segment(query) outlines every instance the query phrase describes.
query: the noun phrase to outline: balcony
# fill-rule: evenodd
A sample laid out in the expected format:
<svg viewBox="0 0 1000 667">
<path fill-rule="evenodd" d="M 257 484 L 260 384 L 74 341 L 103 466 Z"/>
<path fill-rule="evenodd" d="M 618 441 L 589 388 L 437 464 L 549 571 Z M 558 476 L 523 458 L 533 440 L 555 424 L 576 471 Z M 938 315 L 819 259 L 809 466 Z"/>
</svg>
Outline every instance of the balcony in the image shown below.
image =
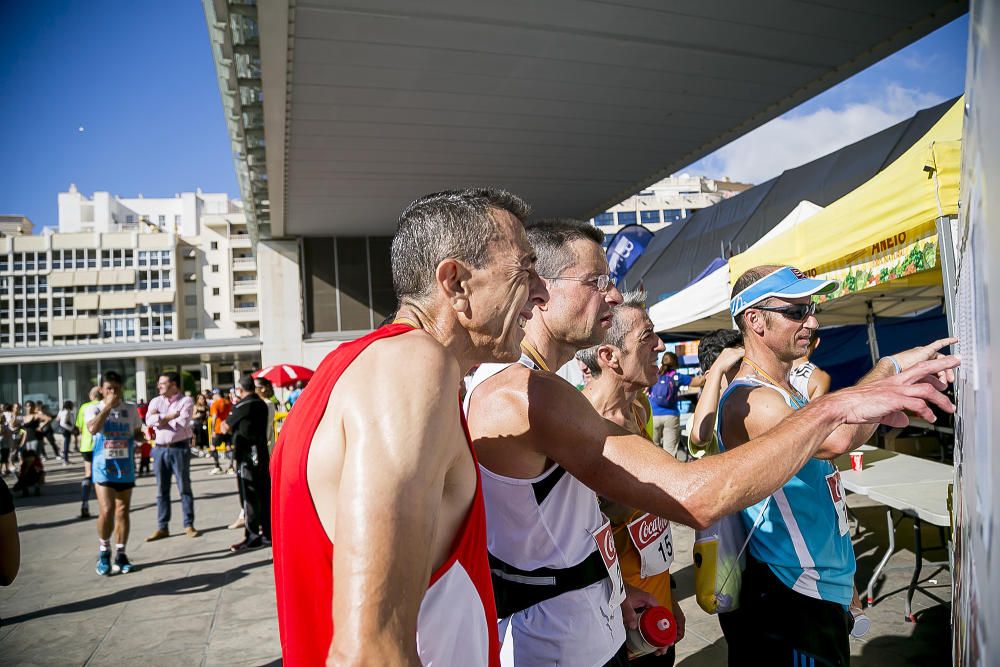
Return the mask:
<svg viewBox="0 0 1000 667">
<path fill-rule="evenodd" d="M 237 295 L 246 294 L 257 294 L 258 282 L 255 280 L 238 280 L 233 282 L 233 294 Z"/>
<path fill-rule="evenodd" d="M 230 247 L 242 249 L 251 247 L 250 234 L 242 233 L 244 234 L 232 234 L 229 238 Z"/>
<path fill-rule="evenodd" d="M 232 260 L 232 269 L 235 271 L 256 271 L 257 267 L 255 259 L 251 258 L 237 258 Z"/>
<path fill-rule="evenodd" d="M 234 322 L 245 322 L 258 321 L 259 319 L 258 309 L 255 305 L 251 307 L 234 307 L 231 312 L 232 318 Z"/>
</svg>

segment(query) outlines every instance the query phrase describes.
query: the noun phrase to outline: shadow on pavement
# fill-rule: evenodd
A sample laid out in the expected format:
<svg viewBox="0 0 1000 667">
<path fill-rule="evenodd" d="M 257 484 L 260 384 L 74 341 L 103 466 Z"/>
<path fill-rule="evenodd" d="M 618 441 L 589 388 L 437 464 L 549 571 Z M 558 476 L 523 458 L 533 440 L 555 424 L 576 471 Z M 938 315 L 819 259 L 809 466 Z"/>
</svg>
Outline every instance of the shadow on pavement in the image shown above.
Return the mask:
<svg viewBox="0 0 1000 667">
<path fill-rule="evenodd" d="M 150 597 L 192 594 L 210 591 L 231 583 L 247 576 L 249 570 L 270 565 L 273 560 L 266 558 L 258 561 L 239 565 L 227 571 L 194 575 L 170 580 L 143 584 L 98 597 L 60 605 L 16 616 L 4 618 L 4 625 L 8 626 L 54 615 L 91 611 L 119 603 Z"/>
<path fill-rule="evenodd" d="M 861 660 L 868 664 L 885 664 L 889 654 L 899 658 L 898 664 L 912 664 L 941 666 L 952 665 L 951 604 L 941 604 L 916 612 L 917 621 L 912 636 L 879 636 L 865 642 Z"/>
<path fill-rule="evenodd" d="M 721 637 L 712 644 L 707 646 L 694 653 L 689 655 L 681 659 L 677 662 L 678 667 L 718 667 L 726 664 L 725 656 L 728 656 L 728 648 L 726 640 Z"/>
</svg>

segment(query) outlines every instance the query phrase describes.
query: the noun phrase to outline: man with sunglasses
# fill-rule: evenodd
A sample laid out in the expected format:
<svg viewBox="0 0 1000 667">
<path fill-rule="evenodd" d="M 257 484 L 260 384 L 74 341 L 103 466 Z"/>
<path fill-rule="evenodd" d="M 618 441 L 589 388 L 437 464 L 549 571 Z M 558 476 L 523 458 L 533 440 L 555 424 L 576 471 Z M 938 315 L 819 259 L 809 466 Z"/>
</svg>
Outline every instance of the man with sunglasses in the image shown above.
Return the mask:
<svg viewBox="0 0 1000 667">
<path fill-rule="evenodd" d="M 729 665 L 772 664 L 849 665 L 850 655 L 848 639 L 855 559 L 849 532 L 844 489 L 837 469 L 830 459 L 869 440 L 877 424 L 856 424 L 837 427 L 814 452 L 813 456 L 783 487 L 739 513 L 750 535 L 739 608 L 723 626 L 729 646 Z M 719 402 L 718 440 L 721 451 L 738 452 L 750 441 L 767 433 L 806 410 L 810 397 L 794 388 L 789 376 L 793 363 L 807 352 L 818 325 L 813 297 L 837 289 L 837 281 L 810 279 L 794 268 L 783 266 L 761 266 L 750 269 L 735 281 L 730 310 L 743 336 L 745 352 L 737 377 L 729 386 Z M 862 388 L 892 377 L 917 364 L 941 357 L 938 351 L 956 339 L 945 339 L 882 359 L 857 385 Z M 951 371 L 945 371 L 935 382 L 952 381 Z M 802 445 L 789 441 L 789 451 Z"/>
<path fill-rule="evenodd" d="M 537 256 L 537 272 L 544 280 L 550 299 L 536 305 L 526 325 L 520 361 L 510 364 L 483 364 L 467 384 L 466 413 L 480 465 L 487 520 L 487 541 L 502 640 L 501 660 L 506 664 L 626 665 L 625 626 L 636 627 L 635 608 L 653 603 L 650 595 L 623 584 L 610 526 L 600 512 L 596 494 L 665 519 L 700 528 L 758 501 L 777 490 L 809 460 L 829 435 L 843 424 L 905 423 L 904 408 L 934 420 L 925 400 L 953 412 L 938 381 L 924 382 L 928 374 L 957 366 L 957 358 L 929 361 L 911 371 L 875 383 L 831 394 L 783 421 L 766 435 L 734 451 L 683 464 L 646 440 L 602 418 L 578 390 L 553 372 L 572 359 L 577 351 L 602 342 L 622 295 L 609 281 L 601 231 L 583 221 L 551 220 L 527 225 L 527 234 Z"/>
</svg>

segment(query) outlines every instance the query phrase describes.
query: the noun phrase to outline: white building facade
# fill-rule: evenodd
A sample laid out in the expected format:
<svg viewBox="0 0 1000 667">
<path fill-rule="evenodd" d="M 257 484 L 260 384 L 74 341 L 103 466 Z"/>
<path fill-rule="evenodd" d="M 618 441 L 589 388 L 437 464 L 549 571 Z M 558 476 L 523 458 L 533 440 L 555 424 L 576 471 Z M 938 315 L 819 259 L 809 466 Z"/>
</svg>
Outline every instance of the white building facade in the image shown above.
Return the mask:
<svg viewBox="0 0 1000 667">
<path fill-rule="evenodd" d="M 73 374 L 95 379 L 99 367 L 120 369 L 137 398 L 150 394 L 155 378 L 146 373 L 170 369 L 188 372 L 196 388 L 232 383 L 239 373 L 259 365 L 259 326 L 256 265 L 241 204 L 224 193 L 182 193 L 169 198 L 121 198 L 102 191 L 87 197 L 72 186 L 58 197 L 58 230 L 46 229 L 40 234 L 28 234 L 0 237 L 0 400 L 25 400 L 28 395 L 45 395 L 47 404 L 57 399 L 80 400 L 79 388 L 67 382 L 60 359 L 71 365 L 84 358 L 97 361 Z M 24 384 L 43 382 L 44 388 L 36 392 Z"/>
</svg>

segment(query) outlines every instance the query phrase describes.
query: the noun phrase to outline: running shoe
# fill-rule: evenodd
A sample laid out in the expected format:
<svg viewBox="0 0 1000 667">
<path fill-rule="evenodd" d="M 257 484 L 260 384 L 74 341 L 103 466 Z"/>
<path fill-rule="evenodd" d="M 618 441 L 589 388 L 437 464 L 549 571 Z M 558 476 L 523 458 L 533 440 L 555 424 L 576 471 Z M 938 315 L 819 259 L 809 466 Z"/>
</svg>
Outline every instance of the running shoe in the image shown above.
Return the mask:
<svg viewBox="0 0 1000 667">
<path fill-rule="evenodd" d="M 132 565 L 123 551 L 117 553 L 112 569 L 114 573 L 128 574 L 132 569 Z"/>
<path fill-rule="evenodd" d="M 100 551 L 96 566 L 96 574 L 103 576 L 108 576 L 111 572 L 112 569 L 111 564 L 111 556 L 110 549 L 106 551 Z"/>
<path fill-rule="evenodd" d="M 85 505 L 81 507 L 80 518 L 85 519 L 90 517 L 89 507 Z"/>
</svg>

